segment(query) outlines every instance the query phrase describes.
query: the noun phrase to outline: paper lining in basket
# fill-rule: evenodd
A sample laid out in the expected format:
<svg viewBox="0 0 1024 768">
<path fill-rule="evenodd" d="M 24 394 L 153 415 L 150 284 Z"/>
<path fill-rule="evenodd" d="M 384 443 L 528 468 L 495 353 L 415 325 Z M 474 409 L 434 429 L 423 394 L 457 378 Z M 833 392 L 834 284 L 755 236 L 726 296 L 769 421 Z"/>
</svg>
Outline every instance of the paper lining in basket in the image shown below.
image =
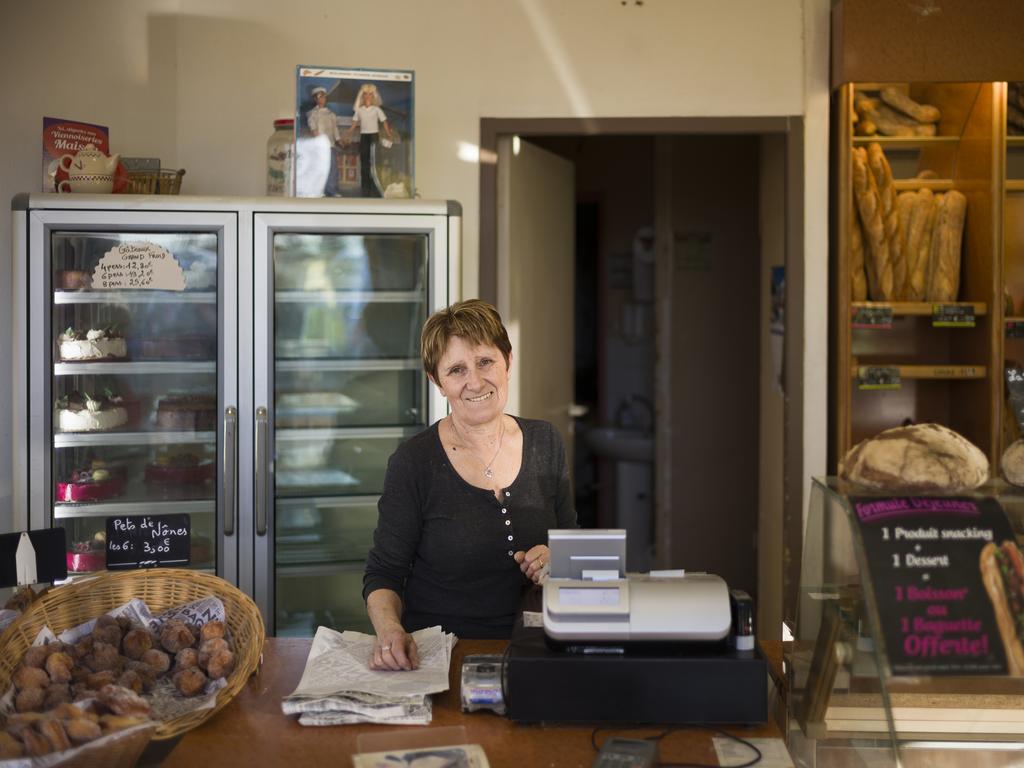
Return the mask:
<svg viewBox="0 0 1024 768">
<path fill-rule="evenodd" d="M 368 722 L 396 724 L 429 724 L 433 715 L 429 695 L 449 689 L 449 670 L 452 648 L 457 641 L 455 635 L 443 632 L 439 626 L 416 631 L 412 636 L 419 648 L 420 664 L 418 669 L 399 673 L 371 670 L 368 666 L 374 643 L 374 636 L 352 631 L 338 632 L 321 626 L 317 629 L 301 679 L 295 691 L 283 700 L 282 709 L 285 714 L 300 714 L 299 723 L 305 725 L 330 725 Z"/>
<path fill-rule="evenodd" d="M 144 695 L 151 708 L 150 718 L 154 723 L 106 735 L 73 749 L 39 758 L 0 761 L 3 768 L 26 766 L 41 768 L 61 762 L 94 745 L 101 746 L 125 733 L 143 728 L 152 728 L 161 721 L 168 721 L 195 711 L 213 708 L 216 704 L 216 693 L 227 685 L 226 677 L 209 681 L 202 695 L 186 698 L 177 691 L 169 674 L 156 679 L 155 686 Z M 201 626 L 211 620 L 224 621 L 226 616 L 224 605 L 218 597 L 209 596 L 169 609 L 158 615 L 153 614 L 143 600 L 137 598 L 109 611 L 105 615 L 129 618 L 133 624 L 143 626 L 157 635 L 165 622 L 177 618 Z M 48 626 L 42 627 L 33 642 L 33 646 L 59 641 L 66 644 L 75 644 L 92 632 L 99 616 L 55 635 Z M 15 689 L 13 683 L 0 699 L 0 714 L 5 716 L 14 711 Z M 83 699 L 73 703 L 85 707 L 91 703 L 93 699 Z M 59 757 L 59 760 L 46 762 L 49 757 Z"/>
</svg>

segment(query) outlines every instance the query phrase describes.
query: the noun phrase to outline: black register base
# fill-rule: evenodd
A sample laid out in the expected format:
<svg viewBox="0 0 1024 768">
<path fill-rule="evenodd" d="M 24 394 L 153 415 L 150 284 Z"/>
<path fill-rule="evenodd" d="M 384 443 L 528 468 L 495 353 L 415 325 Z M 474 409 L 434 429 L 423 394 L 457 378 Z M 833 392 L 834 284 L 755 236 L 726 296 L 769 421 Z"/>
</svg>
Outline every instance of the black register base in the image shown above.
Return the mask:
<svg viewBox="0 0 1024 768">
<path fill-rule="evenodd" d="M 617 654 L 586 654 L 554 650 L 547 645 L 542 629 L 517 627 L 508 650 L 506 693 L 509 718 L 519 722 L 581 722 L 692 724 L 750 724 L 767 722 L 768 692 L 768 666 L 759 648 L 744 655 L 722 646 L 673 648 Z"/>
</svg>

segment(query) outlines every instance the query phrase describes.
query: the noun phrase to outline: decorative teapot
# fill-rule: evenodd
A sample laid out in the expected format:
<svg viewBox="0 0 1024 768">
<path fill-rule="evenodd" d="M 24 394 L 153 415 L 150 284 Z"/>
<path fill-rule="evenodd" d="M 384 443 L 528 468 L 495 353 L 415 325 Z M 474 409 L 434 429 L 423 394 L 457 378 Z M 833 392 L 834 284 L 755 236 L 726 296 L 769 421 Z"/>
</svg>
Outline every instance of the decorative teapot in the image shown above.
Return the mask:
<svg viewBox="0 0 1024 768">
<path fill-rule="evenodd" d="M 58 184 L 58 192 L 92 193 L 110 193 L 113 188 L 115 174 L 119 161 L 119 154 L 108 156 L 99 151 L 91 142 L 73 156 L 69 154 L 63 155 L 59 162 L 60 168 L 68 173 L 68 179 Z"/>
</svg>

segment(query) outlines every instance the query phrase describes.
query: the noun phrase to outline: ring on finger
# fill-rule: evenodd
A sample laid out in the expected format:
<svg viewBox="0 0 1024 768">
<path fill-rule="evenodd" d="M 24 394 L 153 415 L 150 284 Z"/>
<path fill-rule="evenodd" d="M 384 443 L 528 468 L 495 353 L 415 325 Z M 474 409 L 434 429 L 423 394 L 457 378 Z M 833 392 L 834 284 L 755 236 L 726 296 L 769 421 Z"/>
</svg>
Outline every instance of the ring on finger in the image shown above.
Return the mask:
<svg viewBox="0 0 1024 768">
<path fill-rule="evenodd" d="M 391 650 L 391 644 L 389 643 L 390 644 L 385 644 L 381 646 L 381 652 L 387 652 Z"/>
</svg>

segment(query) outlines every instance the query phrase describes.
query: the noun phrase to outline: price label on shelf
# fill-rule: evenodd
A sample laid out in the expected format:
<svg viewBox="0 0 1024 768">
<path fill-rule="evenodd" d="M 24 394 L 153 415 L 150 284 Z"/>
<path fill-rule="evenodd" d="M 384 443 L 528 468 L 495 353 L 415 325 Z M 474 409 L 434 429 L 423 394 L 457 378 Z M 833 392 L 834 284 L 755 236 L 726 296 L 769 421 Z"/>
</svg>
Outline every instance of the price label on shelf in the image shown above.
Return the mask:
<svg viewBox="0 0 1024 768">
<path fill-rule="evenodd" d="M 120 243 L 105 253 L 96 266 L 92 278 L 92 288 L 98 290 L 161 290 L 184 291 L 186 286 L 184 273 L 176 258 L 167 250 L 155 243 L 147 241 L 131 241 Z"/>
<path fill-rule="evenodd" d="M 893 322 L 893 308 L 888 305 L 876 305 L 855 307 L 851 309 L 852 314 L 851 327 L 865 329 L 891 329 Z"/>
<path fill-rule="evenodd" d="M 118 570 L 159 567 L 182 567 L 190 563 L 191 538 L 190 519 L 188 514 L 118 517 L 107 517 L 106 522 L 106 561 L 108 570 Z"/>
<path fill-rule="evenodd" d="M 975 314 L 973 305 L 965 304 L 935 304 L 932 308 L 932 327 L 956 327 L 971 328 L 975 327 Z"/>
<path fill-rule="evenodd" d="M 857 387 L 861 390 L 896 390 L 901 388 L 901 380 L 899 367 L 875 366 L 858 366 L 857 371 Z"/>
<path fill-rule="evenodd" d="M 878 611 L 882 637 L 893 675 L 986 675 L 1007 673 L 1007 644 L 1020 642 L 1014 629 L 1017 618 L 1008 623 L 1009 636 L 1002 635 L 1001 617 L 1017 599 L 1005 595 L 1013 586 L 1014 560 L 1020 557 L 1013 529 L 999 504 L 994 498 L 938 497 L 850 497 L 859 527 Z"/>
</svg>

